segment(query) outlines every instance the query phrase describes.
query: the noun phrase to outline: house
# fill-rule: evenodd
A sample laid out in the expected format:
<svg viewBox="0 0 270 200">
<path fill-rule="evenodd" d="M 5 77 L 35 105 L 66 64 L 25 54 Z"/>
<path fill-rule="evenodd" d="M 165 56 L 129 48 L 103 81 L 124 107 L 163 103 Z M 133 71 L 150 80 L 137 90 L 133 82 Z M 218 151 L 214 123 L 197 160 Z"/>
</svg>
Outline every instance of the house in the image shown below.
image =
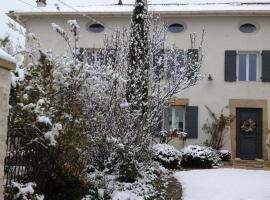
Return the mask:
<svg viewBox="0 0 270 200">
<path fill-rule="evenodd" d="M 16 66 L 16 62 L 15 59 L 0 48 L 0 113 L 1 111 L 0 120 L 0 172 L 0 180 L 1 184 L 0 189 L 0 198 L 3 199 L 3 191 L 4 179 L 3 181 L 4 173 L 4 162 L 6 151 L 7 126 L 8 115 L 9 111 L 9 95 L 10 91 L 11 75 L 10 70 L 14 70 Z"/>
<path fill-rule="evenodd" d="M 164 22 L 168 25 L 168 43 L 174 43 L 180 49 L 188 49 L 190 45 L 189 33 L 201 33 L 204 28 L 206 32 L 203 51 L 204 56 L 202 69 L 202 73 L 206 75 L 196 86 L 186 90 L 177 98 L 173 100 L 171 109 L 165 115 L 163 127 L 182 129 L 188 132 L 187 144 L 203 143 L 209 136 L 201 129 L 210 117 L 205 105 L 218 115 L 223 110 L 226 115 L 232 115 L 232 119 L 224 148 L 230 150 L 233 158 L 270 160 L 269 146 L 266 145 L 269 139 L 270 109 L 270 0 L 220 0 L 218 4 L 214 0 L 209 0 L 183 1 L 172 0 L 165 3 L 160 3 L 156 0 L 152 0 L 148 8 L 159 14 Z M 52 30 L 51 23 L 56 23 L 64 27 L 68 19 L 76 19 L 81 27 L 81 38 L 79 43 L 80 47 L 94 50 L 102 48 L 104 35 L 113 33 L 110 27 L 116 28 L 129 24 L 133 5 L 125 2 L 134 2 L 126 0 L 123 5 L 118 4 L 77 7 L 49 8 L 45 7 L 34 10 L 12 11 L 7 15 L 25 27 L 27 31 L 35 33 L 39 38 L 43 48 L 52 49 L 60 53 L 65 51 L 64 42 Z M 178 148 L 182 148 L 182 142 L 176 137 L 170 142 Z"/>
</svg>

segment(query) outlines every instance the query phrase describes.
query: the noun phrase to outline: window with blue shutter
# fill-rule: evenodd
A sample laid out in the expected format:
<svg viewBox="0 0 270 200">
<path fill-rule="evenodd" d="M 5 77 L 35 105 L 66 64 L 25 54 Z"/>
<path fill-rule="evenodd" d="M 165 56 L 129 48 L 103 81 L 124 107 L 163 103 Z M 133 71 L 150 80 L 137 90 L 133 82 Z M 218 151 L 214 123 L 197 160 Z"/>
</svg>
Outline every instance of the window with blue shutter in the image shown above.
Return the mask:
<svg viewBox="0 0 270 200">
<path fill-rule="evenodd" d="M 167 108 L 164 113 L 164 124 L 163 128 L 166 130 L 171 132 L 175 130 L 188 132 L 187 133 L 187 138 L 197 138 L 198 136 L 198 107 L 196 106 L 172 106 L 168 108 Z"/>
<path fill-rule="evenodd" d="M 265 50 L 263 51 L 262 52 L 262 69 L 261 80 L 264 82 L 270 82 L 270 50 Z"/>
<path fill-rule="evenodd" d="M 198 138 L 198 106 L 187 106 L 186 109 L 186 126 L 187 138 Z"/>
<path fill-rule="evenodd" d="M 235 50 L 226 50 L 225 53 L 225 81 L 230 82 L 236 81 L 236 72 L 237 58 L 237 54 Z"/>
</svg>

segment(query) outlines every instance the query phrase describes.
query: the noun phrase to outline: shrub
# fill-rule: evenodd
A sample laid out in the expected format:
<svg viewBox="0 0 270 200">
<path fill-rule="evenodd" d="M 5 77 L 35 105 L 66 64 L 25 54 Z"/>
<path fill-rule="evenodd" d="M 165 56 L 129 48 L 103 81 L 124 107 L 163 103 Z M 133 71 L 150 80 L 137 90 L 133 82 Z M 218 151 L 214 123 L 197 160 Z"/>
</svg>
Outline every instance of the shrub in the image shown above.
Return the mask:
<svg viewBox="0 0 270 200">
<path fill-rule="evenodd" d="M 227 150 L 221 150 L 216 152 L 218 153 L 218 154 L 221 160 L 227 162 L 225 161 L 230 161 L 231 157 L 231 155 L 229 151 Z"/>
<path fill-rule="evenodd" d="M 154 160 L 158 161 L 159 162 L 165 167 L 171 169 L 176 169 L 180 167 L 182 156 L 181 152 L 176 149 L 172 146 L 167 144 L 157 144 L 152 147 L 152 148 L 154 156 Z"/>
<path fill-rule="evenodd" d="M 216 152 L 215 150 L 210 147 L 203 146 L 199 145 L 190 145 L 182 149 L 182 159 L 181 166 L 191 168 L 211 168 L 215 166 L 219 166 L 221 161 L 220 157 L 219 156 Z"/>
<path fill-rule="evenodd" d="M 219 116 L 214 113 L 207 105 L 206 108 L 208 111 L 212 119 L 212 123 L 208 121 L 204 124 L 203 129 L 206 133 L 210 135 L 210 140 L 205 142 L 207 146 L 209 146 L 217 150 L 220 150 L 225 144 L 225 140 L 224 140 L 226 132 L 232 118 L 231 116 L 227 116 L 223 114 L 223 108 Z"/>
</svg>

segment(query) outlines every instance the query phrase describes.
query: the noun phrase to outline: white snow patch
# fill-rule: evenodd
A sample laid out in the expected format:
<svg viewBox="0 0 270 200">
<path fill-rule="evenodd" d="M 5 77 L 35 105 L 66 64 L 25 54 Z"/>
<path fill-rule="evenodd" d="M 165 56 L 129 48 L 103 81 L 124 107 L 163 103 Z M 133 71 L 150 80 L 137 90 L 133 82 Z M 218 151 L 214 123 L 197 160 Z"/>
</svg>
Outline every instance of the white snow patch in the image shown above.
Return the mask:
<svg viewBox="0 0 270 200">
<path fill-rule="evenodd" d="M 36 184 L 34 183 L 21 184 L 16 182 L 12 182 L 13 187 L 14 187 L 18 189 L 18 192 L 16 196 L 19 197 L 20 195 L 24 196 L 28 194 L 34 194 L 34 187 L 36 187 Z"/>
<path fill-rule="evenodd" d="M 56 139 L 59 135 L 59 130 L 63 129 L 62 128 L 62 125 L 60 124 L 54 124 L 54 125 L 51 131 L 49 131 L 44 134 L 44 138 L 48 140 L 49 140 L 50 143 L 49 143 L 51 146 L 55 146 L 57 143 Z"/>
<path fill-rule="evenodd" d="M 114 191 L 112 195 L 112 200 L 143 200 L 143 198 L 138 196 L 135 194 L 129 191 Z"/>
<path fill-rule="evenodd" d="M 16 63 L 16 61 L 14 57 L 7 53 L 2 49 L 0 47 L 0 59 L 8 61 L 14 63 Z"/>
<path fill-rule="evenodd" d="M 37 119 L 38 122 L 43 123 L 50 125 L 52 125 L 51 121 L 50 120 L 47 116 L 38 116 Z"/>
<path fill-rule="evenodd" d="M 199 170 L 183 171 L 175 173 L 175 177 L 181 184 L 183 188 L 183 200 L 266 200 L 270 200 L 270 171 L 254 170 L 230 169 L 208 169 L 206 170 Z"/>
</svg>

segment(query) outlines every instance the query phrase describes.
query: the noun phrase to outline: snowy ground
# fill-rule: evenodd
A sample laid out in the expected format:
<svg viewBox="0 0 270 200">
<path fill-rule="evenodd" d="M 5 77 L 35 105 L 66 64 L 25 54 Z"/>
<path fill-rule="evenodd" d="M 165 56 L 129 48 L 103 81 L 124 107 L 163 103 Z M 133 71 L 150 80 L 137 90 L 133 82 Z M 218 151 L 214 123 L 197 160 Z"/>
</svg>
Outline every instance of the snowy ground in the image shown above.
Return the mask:
<svg viewBox="0 0 270 200">
<path fill-rule="evenodd" d="M 254 170 L 228 169 L 212 169 L 208 170 L 196 170 L 176 172 L 175 176 L 182 185 L 183 189 L 183 200 L 270 200 L 270 171 Z"/>
</svg>

